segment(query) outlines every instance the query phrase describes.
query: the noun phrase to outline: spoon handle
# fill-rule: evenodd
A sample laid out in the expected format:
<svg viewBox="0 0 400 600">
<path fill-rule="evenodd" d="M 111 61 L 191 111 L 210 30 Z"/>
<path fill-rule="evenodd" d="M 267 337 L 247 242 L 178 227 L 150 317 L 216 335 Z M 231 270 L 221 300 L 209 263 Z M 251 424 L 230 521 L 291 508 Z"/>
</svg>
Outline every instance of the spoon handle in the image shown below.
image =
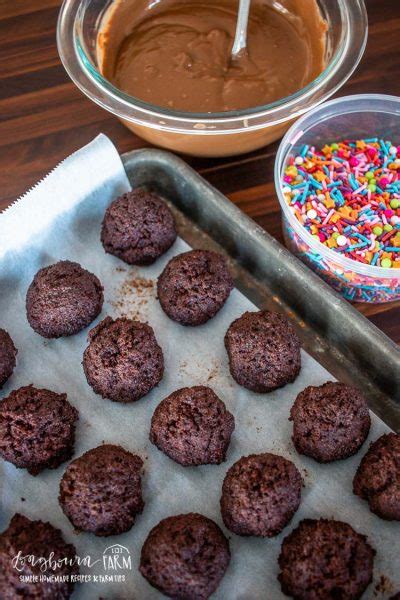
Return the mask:
<svg viewBox="0 0 400 600">
<path fill-rule="evenodd" d="M 233 57 L 236 57 L 246 49 L 247 41 L 247 34 L 248 20 L 251 0 L 240 0 L 239 7 L 238 17 L 237 21 L 235 37 L 231 53 Z"/>
</svg>

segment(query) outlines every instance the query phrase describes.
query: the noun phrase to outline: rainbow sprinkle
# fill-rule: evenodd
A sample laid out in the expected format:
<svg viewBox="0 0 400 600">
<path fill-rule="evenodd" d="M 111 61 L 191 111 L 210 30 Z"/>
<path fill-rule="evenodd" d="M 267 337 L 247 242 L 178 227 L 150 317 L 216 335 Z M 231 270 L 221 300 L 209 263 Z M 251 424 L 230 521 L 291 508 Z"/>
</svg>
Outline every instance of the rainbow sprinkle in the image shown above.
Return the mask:
<svg viewBox="0 0 400 600">
<path fill-rule="evenodd" d="M 361 140 L 336 142 L 320 148 L 304 146 L 298 155 L 291 157 L 285 170 L 282 185 L 285 198 L 289 206 L 299 221 L 312 236 L 327 247 L 359 263 L 386 268 L 400 268 L 400 148 L 387 141 L 375 138 Z"/>
</svg>

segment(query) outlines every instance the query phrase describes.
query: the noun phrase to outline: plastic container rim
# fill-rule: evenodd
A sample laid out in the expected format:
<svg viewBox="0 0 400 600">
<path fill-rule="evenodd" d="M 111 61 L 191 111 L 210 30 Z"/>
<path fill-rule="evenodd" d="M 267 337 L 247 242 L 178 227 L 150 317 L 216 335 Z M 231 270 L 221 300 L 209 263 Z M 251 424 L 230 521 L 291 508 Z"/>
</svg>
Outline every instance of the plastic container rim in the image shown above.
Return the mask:
<svg viewBox="0 0 400 600">
<path fill-rule="evenodd" d="M 284 197 L 283 190 L 283 177 L 285 165 L 294 145 L 298 144 L 304 134 L 310 131 L 317 125 L 324 121 L 336 118 L 337 116 L 356 113 L 376 113 L 380 112 L 399 116 L 399 129 L 400 127 L 400 97 L 382 94 L 359 94 L 341 97 L 321 104 L 300 118 L 287 132 L 282 140 L 277 153 L 274 170 L 275 186 L 281 208 L 284 216 L 298 235 L 310 248 L 314 252 L 329 260 L 337 263 L 342 266 L 345 271 L 350 271 L 375 278 L 400 279 L 400 270 L 376 266 L 364 265 L 342 255 L 328 248 L 319 241 L 315 240 L 312 236 L 301 224 L 290 209 Z M 378 101 L 383 104 L 396 102 L 399 111 L 385 110 L 384 106 L 380 109 L 361 109 L 354 106 L 357 102 L 366 100 L 373 102 Z M 327 118 L 324 114 L 326 110 L 337 107 L 337 111 Z M 303 126 L 308 120 L 314 121 L 307 126 Z"/>
</svg>

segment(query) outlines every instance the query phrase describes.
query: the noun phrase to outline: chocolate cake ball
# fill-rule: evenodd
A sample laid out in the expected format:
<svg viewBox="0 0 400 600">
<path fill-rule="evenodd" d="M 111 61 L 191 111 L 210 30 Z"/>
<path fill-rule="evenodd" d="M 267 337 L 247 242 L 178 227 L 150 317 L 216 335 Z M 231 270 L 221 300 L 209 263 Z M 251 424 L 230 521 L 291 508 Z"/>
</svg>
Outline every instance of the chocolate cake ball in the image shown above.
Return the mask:
<svg viewBox="0 0 400 600">
<path fill-rule="evenodd" d="M 225 258 L 221 255 L 212 251 L 200 250 L 193 250 L 181 254 L 173 258 L 167 265 L 158 280 L 158 296 L 162 309 L 171 319 L 183 325 L 194 326 L 203 324 L 216 315 L 226 301 L 233 287 L 233 281 L 228 269 Z"/>
<path fill-rule="evenodd" d="M 279 558 L 279 566 L 281 571 L 278 577 L 283 593 L 299 600 L 326 600 L 330 599 L 355 600 L 360 598 L 372 580 L 373 574 L 373 566 L 375 551 L 369 544 L 366 537 L 358 533 L 349 524 L 339 521 L 323 519 L 317 520 L 305 519 L 284 539 Z"/>
<path fill-rule="evenodd" d="M 150 437 L 151 442 L 172 459 L 183 466 L 193 466 L 205 464 L 219 464 L 226 459 L 226 454 L 235 425 L 233 415 L 227 411 L 225 405 L 209 387 L 201 386 L 185 387 L 172 393 L 159 404 L 153 415 L 151 424 Z"/>
<path fill-rule="evenodd" d="M 105 398 L 124 403 L 137 401 L 144 396 L 158 384 L 162 378 L 164 370 L 164 362 L 162 350 L 158 344 L 152 328 L 147 324 L 125 318 L 112 319 L 108 316 L 89 333 L 90 342 L 84 353 L 83 360 L 83 367 L 88 382 L 95 392 Z"/>
<path fill-rule="evenodd" d="M 225 336 L 225 346 L 227 350 L 231 375 L 239 385 L 258 393 L 264 393 L 272 391 L 294 381 L 300 372 L 301 365 L 300 342 L 293 327 L 284 315 L 265 311 L 246 312 L 231 324 Z"/>
<path fill-rule="evenodd" d="M 355 494 L 368 501 L 371 512 L 386 520 L 400 520 L 400 435 L 392 432 L 381 436 L 372 444 L 360 463 L 353 482 L 353 490 Z"/>
<path fill-rule="evenodd" d="M 74 546 L 65 542 L 61 531 L 50 524 L 39 520 L 33 521 L 24 516 L 17 513 L 11 520 L 9 526 L 0 536 L 0 597 L 4 600 L 28 599 L 33 600 L 67 600 L 72 594 L 74 583 L 69 579 L 80 572 L 76 562 L 76 550 Z M 52 555 L 54 564 L 60 561 L 55 569 L 48 567 L 43 570 L 42 563 L 33 565 L 28 561 L 19 560 L 15 569 L 13 562 L 19 554 L 23 557 L 31 555 L 48 559 Z M 40 581 L 40 576 L 52 577 L 62 579 L 59 581 Z M 22 578 L 38 577 L 39 581 L 21 581 Z M 64 577 L 70 581 L 62 581 Z"/>
<path fill-rule="evenodd" d="M 207 600 L 219 585 L 226 571 L 230 561 L 229 543 L 216 523 L 200 514 L 190 513 L 170 517 L 163 520 L 151 530 L 142 548 L 139 570 L 151 585 L 167 596 L 179 600 Z"/>
<path fill-rule="evenodd" d="M 141 475 L 143 462 L 140 457 L 131 453 L 116 445 L 106 444 L 90 450 L 71 462 L 65 472 L 60 484 L 59 502 L 63 511 L 76 529 L 93 533 L 97 536 L 104 536 L 117 535 L 128 531 L 134 524 L 137 515 L 141 513 L 144 506 L 141 487 Z"/>
<path fill-rule="evenodd" d="M 8 332 L 0 328 L 0 389 L 11 375 L 14 369 L 16 364 L 16 360 L 17 350 L 14 345 L 13 341 Z"/>
<path fill-rule="evenodd" d="M 121 196 L 112 202 L 106 211 L 102 226 L 101 240 L 106 252 L 116 256 L 129 264 L 140 265 L 150 265 L 170 248 L 176 239 L 177 235 L 174 217 L 165 202 L 155 193 L 140 189 L 136 189 Z"/>
<path fill-rule="evenodd" d="M 366 401 L 360 391 L 350 386 L 335 382 L 328 382 L 320 386 L 309 386 L 298 395 L 292 407 L 290 419 L 293 423 L 293 442 L 298 452 L 312 458 L 321 463 L 325 463 L 346 458 L 355 454 L 363 444 L 368 435 L 371 421 L 368 407 Z"/>
<path fill-rule="evenodd" d="M 78 412 L 67 400 L 67 394 L 60 394 L 44 389 L 38 389 L 30 385 L 14 391 L 0 403 L 0 456 L 20 468 L 26 468 L 30 474 L 35 475 L 45 469 L 54 469 L 72 456 L 75 437 L 75 426 L 79 416 Z"/>
<path fill-rule="evenodd" d="M 224 479 L 220 504 L 222 517 L 227 528 L 238 535 L 247 536 L 272 537 L 280 533 L 285 526 L 289 523 L 299 506 L 301 498 L 302 479 L 300 473 L 292 462 L 280 456 L 269 453 L 241 457 L 229 470 Z"/>
<path fill-rule="evenodd" d="M 27 317 L 30 325 L 37 333 L 46 338 L 58 338 L 62 336 L 69 336 L 77 333 L 89 325 L 101 312 L 103 304 L 103 289 L 98 279 L 95 275 L 84 269 L 77 263 L 69 261 L 61 261 L 38 271 L 29 287 L 26 298 Z"/>
</svg>

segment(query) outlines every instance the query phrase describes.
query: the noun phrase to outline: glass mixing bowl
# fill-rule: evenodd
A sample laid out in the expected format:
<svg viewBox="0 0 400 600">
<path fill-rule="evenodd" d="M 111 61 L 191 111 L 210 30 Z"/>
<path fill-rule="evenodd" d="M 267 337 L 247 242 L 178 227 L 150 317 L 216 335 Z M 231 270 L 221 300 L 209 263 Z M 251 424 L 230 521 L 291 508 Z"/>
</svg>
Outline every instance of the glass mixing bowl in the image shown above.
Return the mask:
<svg viewBox="0 0 400 600">
<path fill-rule="evenodd" d="M 113 0 L 64 0 L 58 20 L 57 39 L 59 53 L 64 66 L 73 81 L 89 98 L 121 119 L 125 125 L 138 135 L 155 145 L 192 155 L 213 157 L 234 155 L 254 150 L 280 138 L 294 120 L 334 94 L 351 75 L 359 62 L 365 49 L 368 27 L 364 0 L 318 0 L 322 14 L 328 24 L 326 51 L 326 69 L 311 83 L 294 94 L 271 104 L 248 109 L 221 113 L 190 113 L 170 110 L 146 103 L 119 90 L 103 77 L 99 71 L 96 53 L 97 37 L 103 17 Z M 279 0 L 264 0 L 275 3 Z"/>
</svg>

